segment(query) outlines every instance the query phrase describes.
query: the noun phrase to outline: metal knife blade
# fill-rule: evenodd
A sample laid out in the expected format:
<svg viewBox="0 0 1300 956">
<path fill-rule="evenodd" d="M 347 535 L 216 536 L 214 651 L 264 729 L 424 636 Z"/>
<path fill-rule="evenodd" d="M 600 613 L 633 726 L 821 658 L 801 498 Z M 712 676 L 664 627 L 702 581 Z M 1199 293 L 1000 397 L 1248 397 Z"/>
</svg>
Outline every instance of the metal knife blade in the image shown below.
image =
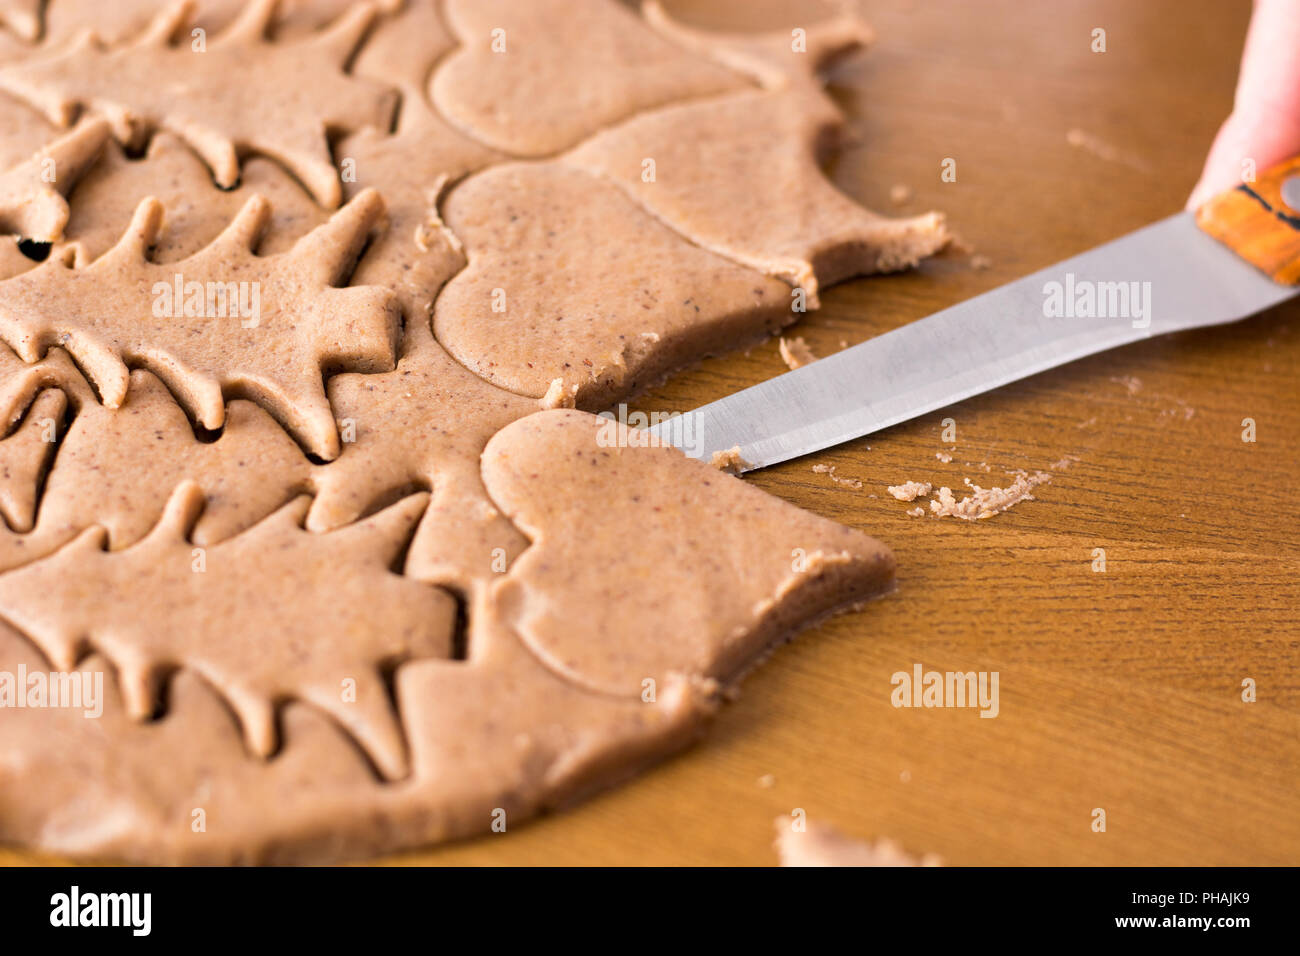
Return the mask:
<svg viewBox="0 0 1300 956">
<path fill-rule="evenodd" d="M 1300 289 L 1276 283 L 1197 228 L 1192 213 L 1180 213 L 974 298 L 687 413 L 660 421 L 650 429 L 656 440 L 671 442 L 701 460 L 737 446 L 746 470 L 767 466 L 851 440 L 1070 361 L 1155 335 L 1242 319 L 1298 295 Z"/>
</svg>

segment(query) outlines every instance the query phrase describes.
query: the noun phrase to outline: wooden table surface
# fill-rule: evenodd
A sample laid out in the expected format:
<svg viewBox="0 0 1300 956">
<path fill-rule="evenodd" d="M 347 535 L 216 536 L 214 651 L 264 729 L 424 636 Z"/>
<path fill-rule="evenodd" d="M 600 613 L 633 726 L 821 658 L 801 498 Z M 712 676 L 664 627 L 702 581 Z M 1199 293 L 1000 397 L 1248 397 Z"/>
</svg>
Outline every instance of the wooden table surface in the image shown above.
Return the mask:
<svg viewBox="0 0 1300 956">
<path fill-rule="evenodd" d="M 1300 540 L 1300 301 L 1240 324 L 1160 338 L 1079 362 L 821 454 L 756 473 L 746 479 L 791 502 L 876 535 L 897 553 L 897 592 L 803 633 L 750 676 L 700 744 L 617 789 L 504 834 L 390 859 L 405 864 L 774 864 L 772 819 L 797 807 L 855 837 L 889 836 L 914 853 L 935 853 L 951 864 L 1300 864 Z M 837 71 L 833 91 L 850 114 L 857 141 L 833 166 L 843 189 L 885 213 L 939 209 L 991 268 L 972 269 L 969 255 L 945 255 L 915 272 L 837 286 L 797 329 L 820 356 L 879 334 L 1179 210 L 1228 107 L 1249 8 L 1246 2 L 1166 0 L 1030 3 L 1019 0 L 882 0 L 864 5 L 880 37 L 876 48 Z M 987 487 L 1019 468 L 1054 473 L 1033 500 L 981 523 L 911 516 L 884 488 L 910 478 L 961 488 L 963 477 Z M 1000 672 L 1000 715 L 982 720 L 973 709 L 894 709 L 890 676 L 919 662 L 927 669 Z M 646 410 L 685 410 L 785 371 L 774 343 L 704 363 L 637 403 Z M 739 24 L 733 1 L 680 0 L 670 5 L 701 24 Z M 942 418 L 958 427 L 952 463 L 940 463 Z M 854 491 L 810 470 L 822 462 L 865 485 Z M 902 208 L 888 200 L 893 184 L 911 186 L 916 198 Z M 957 160 L 957 183 L 939 181 L 944 157 Z M 1107 30 L 1107 52 L 1090 52 L 1093 28 Z M 1257 702 L 1242 701 L 1243 679 L 1257 682 Z M 1257 441 L 1242 441 L 1243 418 L 1256 421 Z M 1106 810 L 1106 832 L 1092 831 L 1094 807 Z M 1105 549 L 1105 573 L 1093 571 L 1096 548 Z M 0 863 L 34 859 L 0 851 Z"/>
</svg>

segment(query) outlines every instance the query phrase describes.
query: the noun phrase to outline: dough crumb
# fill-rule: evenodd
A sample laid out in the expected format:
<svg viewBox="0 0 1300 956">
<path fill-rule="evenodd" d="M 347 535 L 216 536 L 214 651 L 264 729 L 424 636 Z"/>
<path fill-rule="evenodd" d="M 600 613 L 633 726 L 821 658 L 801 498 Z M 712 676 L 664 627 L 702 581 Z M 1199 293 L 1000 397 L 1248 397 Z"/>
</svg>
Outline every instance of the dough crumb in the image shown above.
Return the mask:
<svg viewBox="0 0 1300 956">
<path fill-rule="evenodd" d="M 775 821 L 777 833 L 775 844 L 781 867 L 798 867 L 840 866 L 845 867 L 898 867 L 943 866 L 942 860 L 934 854 L 926 854 L 918 859 L 906 853 L 898 843 L 887 838 L 880 838 L 873 843 L 849 838 L 830 825 L 809 822 L 803 831 L 794 831 L 790 817 L 780 816 Z"/>
<path fill-rule="evenodd" d="M 941 451 L 936 453 L 935 457 L 942 463 L 951 463 L 952 459 L 952 454 Z"/>
<path fill-rule="evenodd" d="M 888 492 L 897 500 L 909 502 L 913 501 L 917 498 L 931 493 L 932 485 L 927 482 L 908 481 L 902 484 L 888 487 Z"/>
<path fill-rule="evenodd" d="M 1139 158 L 1125 152 L 1096 136 L 1078 128 L 1072 128 L 1066 132 L 1066 140 L 1071 146 L 1089 153 L 1105 161 L 1123 164 L 1144 172 L 1149 170 L 1147 165 Z"/>
<path fill-rule="evenodd" d="M 900 183 L 892 186 L 889 193 L 889 199 L 895 205 L 901 206 L 910 202 L 914 194 L 912 188 L 904 184 Z"/>
<path fill-rule="evenodd" d="M 1111 381 L 1124 386 L 1130 395 L 1135 395 L 1142 391 L 1143 385 L 1142 380 L 1135 376 L 1113 376 Z"/>
<path fill-rule="evenodd" d="M 1071 465 L 1082 460 L 1078 456 L 1072 455 L 1066 455 L 1052 464 L 1049 468 L 1054 471 L 1061 471 L 1068 470 Z"/>
<path fill-rule="evenodd" d="M 977 271 L 985 271 L 992 267 L 992 261 L 988 256 L 980 254 L 972 255 L 969 261 L 971 268 Z"/>
<path fill-rule="evenodd" d="M 1005 511 L 1022 501 L 1035 500 L 1031 490 L 1038 485 L 1050 481 L 1050 475 L 1038 472 L 1031 476 L 1026 473 L 1017 475 L 1015 481 L 1006 488 L 984 489 L 965 478 L 965 483 L 972 491 L 971 495 L 957 500 L 949 487 L 941 487 L 930 504 L 931 512 L 939 517 L 953 517 L 971 521 L 989 518 Z"/>
<path fill-rule="evenodd" d="M 960 255 L 971 255 L 975 253 L 975 249 L 965 238 L 952 231 L 947 249 L 954 253 Z"/>
<path fill-rule="evenodd" d="M 576 394 L 579 388 L 576 384 L 569 389 L 565 388 L 563 379 L 555 378 L 551 382 L 546 393 L 540 400 L 542 409 L 574 408 L 576 403 Z"/>
<path fill-rule="evenodd" d="M 910 509 L 906 512 L 909 516 L 916 517 L 923 517 L 925 514 L 925 509 L 921 506 L 917 506 L 917 507 Z"/>
<path fill-rule="evenodd" d="M 783 336 L 779 340 L 779 351 L 782 359 L 792 371 L 816 361 L 817 357 L 802 337 L 794 337 L 788 340 Z"/>
<path fill-rule="evenodd" d="M 714 467 L 729 474 L 738 475 L 752 466 L 741 457 L 738 445 L 727 450 L 714 452 L 711 457 L 710 464 Z"/>
<path fill-rule="evenodd" d="M 812 470 L 816 473 L 828 475 L 834 483 L 860 491 L 863 487 L 863 483 L 860 479 L 837 476 L 836 471 L 837 466 L 821 464 L 813 466 Z"/>
</svg>

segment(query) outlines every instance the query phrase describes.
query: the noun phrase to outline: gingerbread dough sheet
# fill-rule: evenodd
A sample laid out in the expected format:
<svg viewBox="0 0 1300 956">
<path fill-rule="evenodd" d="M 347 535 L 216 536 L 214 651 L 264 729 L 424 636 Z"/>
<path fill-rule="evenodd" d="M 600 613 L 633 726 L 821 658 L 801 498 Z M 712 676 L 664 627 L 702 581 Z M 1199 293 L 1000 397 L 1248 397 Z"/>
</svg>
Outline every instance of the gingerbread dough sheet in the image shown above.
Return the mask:
<svg viewBox="0 0 1300 956">
<path fill-rule="evenodd" d="M 818 74 L 871 39 L 867 25 L 848 16 L 809 26 L 806 51 L 791 51 L 788 36 L 704 33 L 612 0 L 382 0 L 184 0 L 173 2 L 2 4 L 0 8 L 0 200 L 0 840 L 76 857 L 163 863 L 329 862 L 470 836 L 565 805 L 691 743 L 747 670 L 803 626 L 890 589 L 894 558 L 877 540 L 791 506 L 594 412 L 638 393 L 685 365 L 774 335 L 837 280 L 914 265 L 948 239 L 939 215 L 892 221 L 862 208 L 828 182 L 819 165 L 843 128 Z"/>
</svg>

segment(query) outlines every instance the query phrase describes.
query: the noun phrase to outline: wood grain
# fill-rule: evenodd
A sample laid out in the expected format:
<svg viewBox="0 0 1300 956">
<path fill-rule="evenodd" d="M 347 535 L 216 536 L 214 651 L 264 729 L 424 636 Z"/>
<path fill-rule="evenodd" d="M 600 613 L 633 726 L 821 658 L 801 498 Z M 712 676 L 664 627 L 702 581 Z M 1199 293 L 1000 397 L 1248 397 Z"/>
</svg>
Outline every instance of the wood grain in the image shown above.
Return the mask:
<svg viewBox="0 0 1300 956">
<path fill-rule="evenodd" d="M 805 632 L 753 674 L 701 744 L 618 789 L 509 833 L 382 861 L 399 864 L 773 864 L 772 819 L 797 807 L 858 837 L 890 836 L 915 853 L 934 852 L 953 864 L 1300 864 L 1300 559 L 1297 451 L 1300 446 L 1300 307 L 1296 303 L 1243 323 L 1156 339 L 1055 370 L 854 443 L 746 478 L 776 495 L 879 536 L 897 552 L 899 589 L 870 607 Z M 838 71 L 833 91 L 852 116 L 857 139 L 832 168 L 840 187 L 881 211 L 939 209 L 991 267 L 973 269 L 969 255 L 951 254 L 913 273 L 850 283 L 826 292 L 823 306 L 795 331 L 825 355 L 1106 241 L 1181 208 L 1219 122 L 1228 111 L 1249 4 L 1214 0 L 1023 3 L 1006 0 L 867 3 L 879 47 Z M 884 489 L 905 479 L 989 485 L 1016 468 L 1053 472 L 1035 499 L 983 523 L 912 517 Z M 889 675 L 919 662 L 933 669 L 999 671 L 1002 712 L 981 720 L 973 710 L 893 709 Z M 639 402 L 644 410 L 685 410 L 785 371 L 774 343 L 706 362 Z M 758 25 L 781 5 L 681 0 L 672 6 L 704 24 Z M 865 486 L 853 492 L 810 470 L 828 463 Z M 891 207 L 890 187 L 901 182 L 916 194 L 906 207 Z M 957 183 L 939 181 L 943 158 L 957 159 Z M 956 447 L 941 442 L 941 419 L 957 422 Z M 1107 53 L 1090 52 L 1093 28 L 1107 30 Z M 1241 701 L 1241 681 L 1257 681 L 1258 702 Z M 1106 809 L 1107 832 L 1091 832 L 1092 811 Z M 1095 548 L 1106 549 L 1106 572 L 1093 572 Z M 1242 441 L 1245 418 L 1256 422 L 1256 442 Z M 0 862 L 35 861 L 31 855 L 0 852 Z"/>
</svg>

